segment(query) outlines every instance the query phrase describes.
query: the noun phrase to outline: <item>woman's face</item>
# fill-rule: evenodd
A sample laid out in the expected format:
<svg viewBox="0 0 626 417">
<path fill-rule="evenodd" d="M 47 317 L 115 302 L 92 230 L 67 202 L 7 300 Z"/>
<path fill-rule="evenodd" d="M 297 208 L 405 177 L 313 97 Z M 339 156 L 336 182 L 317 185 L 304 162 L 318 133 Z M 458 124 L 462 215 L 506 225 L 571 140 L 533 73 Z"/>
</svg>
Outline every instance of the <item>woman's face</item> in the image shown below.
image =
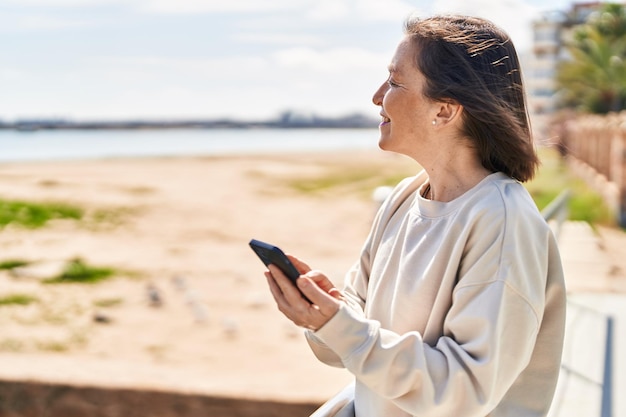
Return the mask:
<svg viewBox="0 0 626 417">
<path fill-rule="evenodd" d="M 419 72 L 415 65 L 415 47 L 408 38 L 404 38 L 398 46 L 389 66 L 389 77 L 380 87 L 373 96 L 373 101 L 375 105 L 381 106 L 382 121 L 379 126 L 380 134 L 379 145 L 381 149 L 404 154 L 414 159 L 418 159 L 425 147 L 429 145 L 434 129 L 433 121 L 437 117 L 438 107 L 436 102 L 425 97 L 423 93 L 426 80 L 423 74 Z"/>
</svg>

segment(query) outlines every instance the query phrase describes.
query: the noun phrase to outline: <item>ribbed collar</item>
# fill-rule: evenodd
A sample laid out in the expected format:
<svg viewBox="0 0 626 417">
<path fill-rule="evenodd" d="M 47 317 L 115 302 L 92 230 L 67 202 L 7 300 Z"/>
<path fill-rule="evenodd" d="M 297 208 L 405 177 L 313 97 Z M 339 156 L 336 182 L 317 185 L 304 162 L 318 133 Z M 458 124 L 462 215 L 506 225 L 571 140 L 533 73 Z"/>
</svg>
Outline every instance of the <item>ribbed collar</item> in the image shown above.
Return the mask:
<svg viewBox="0 0 626 417">
<path fill-rule="evenodd" d="M 487 176 L 472 188 L 450 202 L 444 202 L 422 198 L 422 193 L 426 188 L 428 181 L 424 181 L 418 188 L 413 196 L 414 200 L 412 206 L 412 210 L 414 213 L 424 217 L 434 218 L 447 216 L 464 206 L 472 197 L 483 189 L 499 181 L 515 181 L 500 171 Z M 417 177 L 427 178 L 425 172 L 421 172 Z"/>
</svg>

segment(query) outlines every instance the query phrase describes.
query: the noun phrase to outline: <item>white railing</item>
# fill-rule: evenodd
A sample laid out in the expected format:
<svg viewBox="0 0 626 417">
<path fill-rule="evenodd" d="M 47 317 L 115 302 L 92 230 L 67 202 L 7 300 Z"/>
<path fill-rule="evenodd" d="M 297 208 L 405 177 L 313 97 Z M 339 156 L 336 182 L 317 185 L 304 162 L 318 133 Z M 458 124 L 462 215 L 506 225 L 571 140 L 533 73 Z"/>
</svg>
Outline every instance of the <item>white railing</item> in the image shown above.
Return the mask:
<svg viewBox="0 0 626 417">
<path fill-rule="evenodd" d="M 588 385 L 597 387 L 601 389 L 600 412 L 600 417 L 613 417 L 612 409 L 613 403 L 613 370 L 614 318 L 585 306 L 568 301 L 568 311 L 575 311 L 581 315 L 593 316 L 605 323 L 604 358 L 601 381 L 588 373 L 579 369 L 574 363 L 569 363 L 570 358 L 564 355 L 561 367 L 562 373 L 560 378 L 566 378 L 560 382 L 560 392 L 555 399 L 550 415 L 558 416 L 561 409 L 570 378 L 574 378 Z M 561 227 L 568 217 L 568 203 L 572 193 L 566 189 L 559 194 L 551 203 L 542 210 L 542 214 L 547 222 L 554 222 L 554 233 L 558 240 Z M 570 343 L 576 343 L 577 339 L 571 335 L 578 327 L 576 320 L 573 320 L 566 332 L 566 340 Z"/>
<path fill-rule="evenodd" d="M 568 205 L 571 194 L 570 189 L 565 189 L 541 211 L 541 213 L 547 222 L 552 222 L 555 224 L 554 231 L 557 241 L 559 237 L 562 225 L 567 219 L 569 214 Z"/>
</svg>

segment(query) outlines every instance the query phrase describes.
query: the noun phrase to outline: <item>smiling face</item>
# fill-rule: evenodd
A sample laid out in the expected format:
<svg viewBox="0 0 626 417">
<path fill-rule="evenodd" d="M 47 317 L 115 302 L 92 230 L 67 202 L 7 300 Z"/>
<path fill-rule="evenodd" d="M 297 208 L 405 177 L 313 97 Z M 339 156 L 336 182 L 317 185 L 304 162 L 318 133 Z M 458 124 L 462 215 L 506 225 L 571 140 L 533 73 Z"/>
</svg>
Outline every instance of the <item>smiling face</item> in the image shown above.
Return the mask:
<svg viewBox="0 0 626 417">
<path fill-rule="evenodd" d="M 381 107 L 382 121 L 379 126 L 380 136 L 379 145 L 381 149 L 404 154 L 417 160 L 423 153 L 424 147 L 429 146 L 434 133 L 433 123 L 438 113 L 438 103 L 424 96 L 423 92 L 426 79 L 415 66 L 415 49 L 409 38 L 404 38 L 398 46 L 389 66 L 389 77 L 380 87 L 373 96 L 373 103 Z"/>
</svg>

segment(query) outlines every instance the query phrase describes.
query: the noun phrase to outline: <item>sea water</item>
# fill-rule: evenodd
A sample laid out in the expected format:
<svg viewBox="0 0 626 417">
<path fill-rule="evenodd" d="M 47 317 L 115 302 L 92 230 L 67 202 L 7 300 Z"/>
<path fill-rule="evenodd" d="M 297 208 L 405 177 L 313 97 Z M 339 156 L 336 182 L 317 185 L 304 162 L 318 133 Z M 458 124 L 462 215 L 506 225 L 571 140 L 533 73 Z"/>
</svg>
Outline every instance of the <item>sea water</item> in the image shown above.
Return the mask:
<svg viewBox="0 0 626 417">
<path fill-rule="evenodd" d="M 30 132 L 24 132 L 9 130 L 0 130 L 0 162 L 10 162 L 113 158 L 126 157 L 241 155 L 284 152 L 320 152 L 340 150 L 377 149 L 378 133 L 377 129 L 154 129 L 144 130 L 42 130 Z"/>
</svg>

